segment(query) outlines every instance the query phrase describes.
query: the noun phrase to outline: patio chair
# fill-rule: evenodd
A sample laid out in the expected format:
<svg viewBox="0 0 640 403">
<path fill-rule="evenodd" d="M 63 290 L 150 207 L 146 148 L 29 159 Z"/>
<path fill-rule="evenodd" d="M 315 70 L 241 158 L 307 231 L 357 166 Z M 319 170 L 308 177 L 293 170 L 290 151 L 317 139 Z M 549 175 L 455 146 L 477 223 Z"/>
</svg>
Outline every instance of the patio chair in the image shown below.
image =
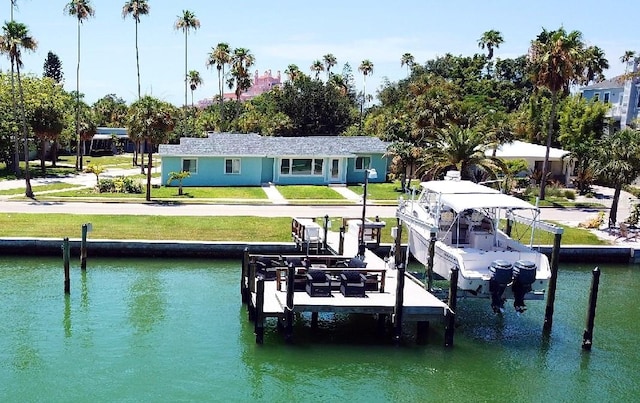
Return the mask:
<svg viewBox="0 0 640 403">
<path fill-rule="evenodd" d="M 311 270 L 306 273 L 307 280 L 305 289 L 307 293 L 312 297 L 331 297 L 331 282 L 330 278 L 324 271 L 318 270 Z"/>
<path fill-rule="evenodd" d="M 366 276 L 358 271 L 343 271 L 340 275 L 341 281 L 340 292 L 346 297 L 365 297 L 366 287 Z"/>
</svg>

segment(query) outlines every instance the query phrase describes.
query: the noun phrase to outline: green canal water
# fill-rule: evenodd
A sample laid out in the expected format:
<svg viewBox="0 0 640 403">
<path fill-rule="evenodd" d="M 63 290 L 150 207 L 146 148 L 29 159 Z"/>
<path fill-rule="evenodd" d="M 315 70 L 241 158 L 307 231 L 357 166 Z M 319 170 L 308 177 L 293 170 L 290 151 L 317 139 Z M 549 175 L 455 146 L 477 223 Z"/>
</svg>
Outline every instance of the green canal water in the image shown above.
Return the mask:
<svg viewBox="0 0 640 403">
<path fill-rule="evenodd" d="M 522 402 L 637 401 L 640 391 L 640 305 L 637 301 L 640 288 L 640 268 L 631 266 L 603 266 L 592 352 L 583 352 L 581 346 L 592 266 L 563 265 L 560 272 L 553 330 L 549 337 L 542 336 L 544 301 L 530 301 L 528 311 L 521 317 L 509 311 L 502 318 L 491 313 L 488 301 L 460 300 L 454 349 L 443 348 L 443 326 L 432 322 L 427 345 L 416 345 L 412 328 L 406 328 L 405 343 L 397 348 L 387 337 L 376 334 L 376 321 L 366 316 L 321 316 L 319 330 L 311 331 L 308 317 L 299 318 L 294 330 L 295 344 L 287 345 L 270 321 L 263 346 L 256 345 L 251 325 L 239 297 L 239 263 L 235 261 L 177 260 L 122 260 L 90 259 L 87 273 L 72 267 L 71 296 L 64 296 L 61 258 L 0 258 L 0 402 L 50 401 L 54 402 L 185 401 L 474 401 Z"/>
</svg>

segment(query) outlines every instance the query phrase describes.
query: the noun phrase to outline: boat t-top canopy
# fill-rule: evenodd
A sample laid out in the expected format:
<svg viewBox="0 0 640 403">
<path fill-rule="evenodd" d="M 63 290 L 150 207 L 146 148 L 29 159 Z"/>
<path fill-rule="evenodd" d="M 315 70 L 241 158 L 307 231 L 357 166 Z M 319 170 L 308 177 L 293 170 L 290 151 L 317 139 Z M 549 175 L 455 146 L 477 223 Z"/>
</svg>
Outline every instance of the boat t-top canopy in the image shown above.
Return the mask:
<svg viewBox="0 0 640 403">
<path fill-rule="evenodd" d="M 496 208 L 508 210 L 524 209 L 540 211 L 539 209 L 527 202 L 518 198 L 501 193 L 497 190 L 468 181 L 431 181 L 421 183 L 421 186 L 426 190 L 440 195 L 440 204 L 445 205 L 457 212 L 461 212 L 470 209 L 479 209 Z"/>
</svg>

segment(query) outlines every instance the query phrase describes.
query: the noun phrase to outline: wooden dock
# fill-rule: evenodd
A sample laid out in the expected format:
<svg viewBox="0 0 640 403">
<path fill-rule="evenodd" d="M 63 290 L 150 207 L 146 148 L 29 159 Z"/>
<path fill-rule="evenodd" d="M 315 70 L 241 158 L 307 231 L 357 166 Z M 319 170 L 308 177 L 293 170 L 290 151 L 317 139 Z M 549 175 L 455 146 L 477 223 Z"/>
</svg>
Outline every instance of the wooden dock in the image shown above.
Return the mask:
<svg viewBox="0 0 640 403">
<path fill-rule="evenodd" d="M 354 268 L 346 266 L 358 252 L 359 235 L 353 231 L 345 231 L 344 226 L 339 232 L 327 231 L 325 226 L 321 231 L 322 241 L 327 247 L 319 251 L 327 254 L 286 256 L 274 255 L 269 256 L 252 254 L 247 251 L 243 260 L 241 287 L 243 302 L 247 303 L 250 319 L 254 321 L 257 344 L 262 342 L 266 317 L 278 317 L 278 326 L 285 326 L 285 339 L 292 340 L 293 314 L 308 312 L 312 313 L 312 326 L 317 325 L 317 316 L 319 312 L 369 314 L 377 316 L 379 320 L 388 320 L 394 325 L 396 339 L 401 338 L 402 322 L 417 322 L 419 339 L 430 321 L 440 321 L 454 313 L 448 305 L 427 291 L 424 285 L 404 270 L 401 258 L 396 257 L 395 263 L 400 263 L 398 270 L 366 248 L 364 258 L 367 267 Z M 369 288 L 364 297 L 345 297 L 333 281 L 344 270 L 360 272 L 367 275 Z M 330 296 L 312 296 L 304 290 L 304 279 L 295 273 L 315 269 L 322 270 L 333 278 Z"/>
</svg>

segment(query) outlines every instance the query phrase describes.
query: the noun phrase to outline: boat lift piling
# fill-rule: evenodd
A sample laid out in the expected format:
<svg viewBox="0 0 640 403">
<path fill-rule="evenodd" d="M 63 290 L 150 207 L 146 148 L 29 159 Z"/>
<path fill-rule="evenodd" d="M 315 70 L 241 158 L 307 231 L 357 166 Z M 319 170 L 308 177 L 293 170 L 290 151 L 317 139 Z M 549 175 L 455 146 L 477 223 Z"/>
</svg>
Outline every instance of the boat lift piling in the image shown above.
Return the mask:
<svg viewBox="0 0 640 403">
<path fill-rule="evenodd" d="M 457 302 L 457 288 L 459 269 L 456 265 L 451 269 L 450 282 L 449 295 L 448 304 L 449 308 L 446 315 L 445 340 L 445 347 L 453 347 L 453 342 L 455 326 L 455 314 Z"/>
<path fill-rule="evenodd" d="M 426 283 L 427 291 L 431 291 L 433 283 L 433 272 L 435 252 L 435 244 L 437 240 L 435 232 L 431 231 L 430 233 L 430 237 L 428 255 L 429 253 L 427 268 L 426 279 Z"/>
<path fill-rule="evenodd" d="M 403 304 L 404 289 L 405 271 L 404 261 L 401 246 L 402 230 L 402 226 L 398 218 L 398 224 L 395 242 L 396 247 L 394 259 L 397 271 L 396 295 L 396 299 L 394 311 L 394 340 L 397 344 L 401 341 L 402 335 Z"/>
<path fill-rule="evenodd" d="M 293 265 L 289 265 L 287 272 L 287 277 L 286 282 L 287 286 L 286 295 L 285 318 L 285 341 L 290 344 L 293 340 L 293 331 L 294 309 L 294 294 L 295 268 Z"/>
<path fill-rule="evenodd" d="M 70 294 L 70 251 L 69 238 L 64 238 L 62 247 L 63 255 L 64 280 L 64 294 Z"/>
<path fill-rule="evenodd" d="M 592 272 L 592 280 L 589 297 L 589 302 L 585 330 L 583 336 L 582 349 L 589 351 L 591 350 L 592 346 L 593 333 L 596 309 L 600 275 L 601 273 L 597 266 Z"/>
<path fill-rule="evenodd" d="M 554 234 L 554 243 L 551 256 L 550 268 L 551 272 L 547 293 L 547 300 L 544 319 L 543 332 L 550 333 L 552 329 L 555 298 L 557 283 L 560 250 L 562 234 L 562 228 L 553 227 L 557 230 Z"/>
<path fill-rule="evenodd" d="M 256 344 L 263 344 L 264 334 L 264 286 L 265 288 L 264 281 L 265 281 L 264 276 L 258 274 L 257 278 L 256 301 L 256 307 L 254 317 L 254 331 L 256 338 Z"/>
<path fill-rule="evenodd" d="M 86 223 L 82 225 L 81 239 L 80 256 L 80 260 L 81 270 L 86 270 L 87 252 L 87 234 L 92 231 L 92 223 Z"/>
</svg>

